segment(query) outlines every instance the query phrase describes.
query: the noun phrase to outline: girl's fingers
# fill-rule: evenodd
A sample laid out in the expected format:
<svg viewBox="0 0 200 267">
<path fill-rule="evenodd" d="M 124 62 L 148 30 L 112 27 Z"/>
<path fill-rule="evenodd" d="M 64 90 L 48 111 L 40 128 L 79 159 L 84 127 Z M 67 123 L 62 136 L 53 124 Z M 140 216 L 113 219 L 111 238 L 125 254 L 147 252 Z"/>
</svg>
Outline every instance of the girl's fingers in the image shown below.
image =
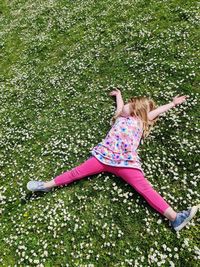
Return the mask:
<svg viewBox="0 0 200 267">
<path fill-rule="evenodd" d="M 116 96 L 120 91 L 117 89 L 115 89 L 115 90 L 109 93 L 109 95 L 113 95 Z"/>
<path fill-rule="evenodd" d="M 181 100 L 185 99 L 185 96 L 180 96 L 179 99 Z"/>
<path fill-rule="evenodd" d="M 178 98 L 176 97 L 183 98 L 188 98 L 190 96 L 186 95 L 181 96 L 177 95 L 173 98 Z"/>
<path fill-rule="evenodd" d="M 116 96 L 116 93 L 111 93 L 108 95 L 112 96 Z"/>
<path fill-rule="evenodd" d="M 185 95 L 181 96 L 177 95 L 173 98 L 177 101 L 177 104 L 180 104 L 187 100 L 186 98 L 190 97 L 187 95 Z"/>
</svg>

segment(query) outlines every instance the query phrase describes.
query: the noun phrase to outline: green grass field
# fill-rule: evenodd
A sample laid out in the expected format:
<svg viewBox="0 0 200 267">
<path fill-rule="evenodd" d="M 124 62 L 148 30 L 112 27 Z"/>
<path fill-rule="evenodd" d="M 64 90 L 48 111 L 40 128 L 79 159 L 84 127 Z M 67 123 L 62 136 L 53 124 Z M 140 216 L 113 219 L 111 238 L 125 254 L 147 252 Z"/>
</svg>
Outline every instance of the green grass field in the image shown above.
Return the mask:
<svg viewBox="0 0 200 267">
<path fill-rule="evenodd" d="M 55 188 L 49 193 L 32 193 L 25 188 L 29 180 L 40 180 L 47 181 L 85 161 L 91 155 L 90 150 L 105 137 L 110 128 L 110 120 L 115 110 L 115 102 L 108 94 L 114 86 L 120 86 L 125 102 L 132 96 L 143 95 L 152 97 L 158 105 L 165 104 L 177 95 L 188 94 L 189 98 L 186 102 L 162 115 L 152 132 L 139 149 L 142 165 L 147 178 L 155 188 L 177 212 L 200 203 L 199 168 L 199 67 L 199 2 L 194 0 L 170 0 L 166 1 L 136 0 L 107 0 L 95 1 L 45 0 L 41 1 L 19 0 L 0 0 L 0 7 L 0 135 L 0 266 L 75 267 L 156 266 L 195 267 L 199 266 L 200 252 L 200 244 L 198 240 L 200 233 L 200 221 L 199 212 L 186 227 L 178 233 L 171 230 L 167 219 L 155 211 L 128 183 L 110 173 L 102 173 L 81 179 L 68 185 Z"/>
</svg>

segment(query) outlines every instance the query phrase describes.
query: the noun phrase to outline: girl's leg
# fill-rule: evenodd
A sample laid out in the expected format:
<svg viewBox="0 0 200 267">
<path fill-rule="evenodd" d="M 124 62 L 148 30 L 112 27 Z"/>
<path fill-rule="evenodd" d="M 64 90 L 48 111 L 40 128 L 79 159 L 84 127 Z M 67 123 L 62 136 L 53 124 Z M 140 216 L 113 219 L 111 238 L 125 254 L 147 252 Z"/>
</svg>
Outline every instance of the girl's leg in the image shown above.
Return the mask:
<svg viewBox="0 0 200 267">
<path fill-rule="evenodd" d="M 80 179 L 89 175 L 91 175 L 99 173 L 106 170 L 105 169 L 106 165 L 105 165 L 98 160 L 93 156 L 92 156 L 84 162 L 70 170 L 67 171 L 57 176 L 52 180 L 48 182 L 45 182 L 44 185 L 45 188 L 50 188 L 56 186 L 67 184 L 68 184 L 76 180 Z"/>
<path fill-rule="evenodd" d="M 140 170 L 135 168 L 117 167 L 113 167 L 109 168 L 109 171 L 121 177 L 134 188 L 135 188 L 136 191 L 140 193 L 153 208 L 166 217 L 170 220 L 175 220 L 177 214 L 163 198 L 158 192 L 154 190 L 154 189 L 150 183 L 144 176 Z"/>
</svg>

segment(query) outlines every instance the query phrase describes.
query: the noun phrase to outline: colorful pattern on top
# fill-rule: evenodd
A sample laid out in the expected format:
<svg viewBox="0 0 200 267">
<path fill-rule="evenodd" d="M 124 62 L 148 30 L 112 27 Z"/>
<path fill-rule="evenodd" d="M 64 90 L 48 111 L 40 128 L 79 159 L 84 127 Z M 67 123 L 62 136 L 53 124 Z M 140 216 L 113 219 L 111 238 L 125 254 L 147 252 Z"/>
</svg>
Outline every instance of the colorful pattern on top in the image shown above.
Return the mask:
<svg viewBox="0 0 200 267">
<path fill-rule="evenodd" d="M 122 167 L 136 168 L 141 170 L 144 176 L 144 172 L 141 165 L 141 160 L 138 154 L 137 149 L 139 145 L 142 136 L 143 130 L 140 126 L 139 118 L 135 116 L 136 117 L 130 116 L 126 117 L 120 116 L 116 120 L 112 127 L 109 131 L 104 139 L 93 148 L 90 152 L 94 156 L 103 163 L 109 165 L 113 166 Z"/>
</svg>

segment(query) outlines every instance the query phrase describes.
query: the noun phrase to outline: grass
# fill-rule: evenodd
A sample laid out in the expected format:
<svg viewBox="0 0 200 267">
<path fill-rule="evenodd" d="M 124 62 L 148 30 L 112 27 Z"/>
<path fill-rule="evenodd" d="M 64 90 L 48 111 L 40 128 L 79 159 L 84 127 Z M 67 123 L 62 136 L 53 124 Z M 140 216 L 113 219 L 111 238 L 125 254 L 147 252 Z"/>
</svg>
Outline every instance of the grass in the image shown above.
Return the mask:
<svg viewBox="0 0 200 267">
<path fill-rule="evenodd" d="M 0 137 L 0 175 L 1 179 L 0 194 L 0 266 L 67 266 L 93 267 L 100 266 L 178 266 L 197 267 L 200 256 L 198 237 L 200 232 L 198 215 L 179 233 L 173 232 L 168 224 L 168 220 L 159 214 L 129 185 L 119 178 L 109 173 L 100 173 L 55 189 L 50 193 L 29 193 L 25 187 L 29 180 L 50 180 L 61 173 L 78 165 L 87 159 L 93 146 L 102 140 L 110 129 L 109 121 L 114 113 L 115 105 L 108 94 L 113 86 L 120 86 L 125 101 L 135 95 L 149 95 L 160 105 L 171 101 L 174 96 L 186 94 L 190 96 L 186 102 L 163 115 L 149 137 L 140 147 L 139 152 L 146 177 L 176 211 L 198 204 L 199 198 L 199 111 L 198 107 L 199 95 L 199 27 L 198 2 L 193 0 L 147 1 L 143 0 L 133 1 L 106 0 L 100 1 L 11 1 L 1 0 L 0 5 L 0 120 L 1 124 Z"/>
</svg>

